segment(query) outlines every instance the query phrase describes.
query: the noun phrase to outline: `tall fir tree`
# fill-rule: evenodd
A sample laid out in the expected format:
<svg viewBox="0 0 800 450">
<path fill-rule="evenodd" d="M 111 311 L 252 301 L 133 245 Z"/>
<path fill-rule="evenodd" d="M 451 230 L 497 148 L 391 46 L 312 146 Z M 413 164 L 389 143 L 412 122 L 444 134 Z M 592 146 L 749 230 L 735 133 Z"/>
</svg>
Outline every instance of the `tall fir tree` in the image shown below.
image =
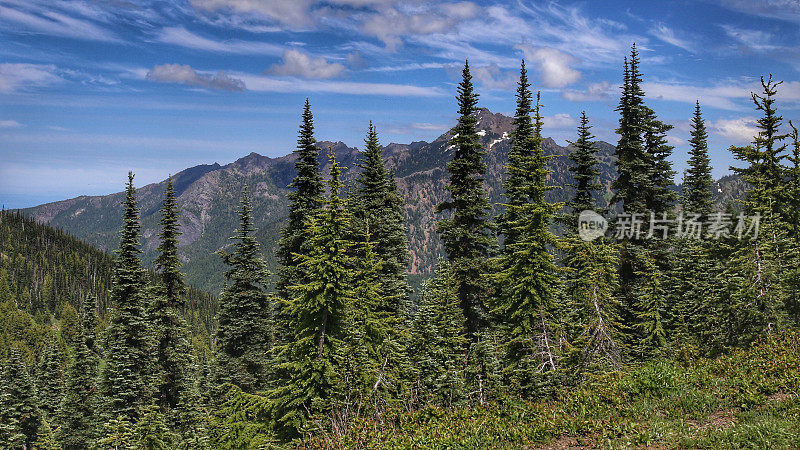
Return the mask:
<svg viewBox="0 0 800 450">
<path fill-rule="evenodd" d="M 23 361 L 22 353 L 16 348 L 12 348 L 0 379 L 0 437 L 0 441 L 9 448 L 31 448 L 37 438 L 37 433 L 42 419 L 42 415 L 37 406 L 38 402 L 34 384 Z"/>
<path fill-rule="evenodd" d="M 329 156 L 332 165 L 328 183 L 330 190 L 328 198 L 316 213 L 308 226 L 308 245 L 311 250 L 309 255 L 296 255 L 302 269 L 308 275 L 305 282 L 291 286 L 292 298 L 283 305 L 289 320 L 290 339 L 278 350 L 282 359 L 281 368 L 288 376 L 287 381 L 273 390 L 275 427 L 282 437 L 294 437 L 306 427 L 311 416 L 323 414 L 328 410 L 341 374 L 336 359 L 336 350 L 342 344 L 345 307 L 352 299 L 353 294 L 351 284 L 353 278 L 351 257 L 347 254 L 351 243 L 346 237 L 350 219 L 346 207 L 346 201 L 339 196 L 342 185 L 340 178 L 341 169 L 332 151 Z"/>
<path fill-rule="evenodd" d="M 596 197 L 598 197 L 602 188 L 599 179 L 600 172 L 598 168 L 599 162 L 597 156 L 597 151 L 588 118 L 584 110 L 582 111 L 578 129 L 578 137 L 576 141 L 570 143 L 575 149 L 568 154 L 571 164 L 569 170 L 573 175 L 574 182 L 568 185 L 575 190 L 572 199 L 565 204 L 570 213 L 567 228 L 573 235 L 577 230 L 578 216 L 582 210 L 590 210 L 600 213 L 604 212 L 604 208 L 598 207 Z"/>
<path fill-rule="evenodd" d="M 138 409 L 150 402 L 152 391 L 149 377 L 152 372 L 152 345 L 145 311 L 146 299 L 144 273 L 139 256 L 141 251 L 139 247 L 140 223 L 135 189 L 133 185 L 134 174 L 129 172 L 125 199 L 123 203 L 123 225 L 120 235 L 120 244 L 116 256 L 110 300 L 114 310 L 106 333 L 105 360 L 100 380 L 100 389 L 103 399 L 102 405 L 104 421 L 121 416 L 130 421 L 135 421 L 138 416 Z"/>
<path fill-rule="evenodd" d="M 532 174 L 526 171 L 525 164 L 528 158 L 532 157 L 535 147 L 540 144 L 541 136 L 537 134 L 531 116 L 532 108 L 532 95 L 524 59 L 521 64 L 520 75 L 516 96 L 517 105 L 515 115 L 512 122 L 511 141 L 511 147 L 508 154 L 507 177 L 503 184 L 506 201 L 508 205 L 521 205 L 529 201 L 525 188 L 526 184 L 531 182 Z M 516 210 L 512 208 L 507 208 L 498 220 L 499 224 L 499 230 L 504 239 L 505 249 L 510 249 L 512 244 L 516 239 L 516 231 L 512 225 L 516 218 L 514 215 Z"/>
<path fill-rule="evenodd" d="M 193 386 L 193 370 L 190 338 L 187 325 L 182 315 L 186 308 L 185 301 L 186 287 L 180 270 L 181 264 L 178 254 L 179 215 L 171 176 L 168 180 L 161 212 L 158 253 L 155 263 L 159 276 L 155 294 L 148 313 L 151 323 L 151 328 L 156 347 L 155 362 L 155 403 L 175 427 L 182 428 L 191 425 L 183 423 L 178 419 L 180 415 L 176 410 L 179 406 L 185 406 Z"/>
<path fill-rule="evenodd" d="M 691 123 L 690 156 L 688 162 L 688 168 L 685 173 L 683 185 L 683 207 L 685 211 L 699 214 L 708 215 L 712 210 L 712 200 L 711 191 L 713 180 L 707 142 L 708 134 L 703 117 L 699 101 L 697 101 L 694 114 Z"/>
<path fill-rule="evenodd" d="M 785 199 L 787 186 L 783 161 L 786 157 L 786 146 L 783 142 L 787 136 L 780 131 L 782 120 L 775 107 L 777 90 L 781 82 L 773 81 L 771 74 L 768 79 L 761 78 L 762 94 L 751 93 L 756 109 L 763 114 L 757 121 L 758 134 L 754 138 L 752 145 L 744 147 L 730 147 L 734 157 L 746 164 L 743 168 L 731 167 L 749 186 L 741 203 L 746 214 L 759 216 L 758 235 L 739 241 L 731 257 L 732 262 L 724 274 L 736 288 L 724 302 L 728 311 L 726 327 L 729 331 L 729 345 L 739 345 L 748 343 L 760 336 L 784 325 L 786 321 L 786 304 L 788 299 L 787 268 L 786 250 L 790 245 L 788 238 L 789 228 Z"/>
<path fill-rule="evenodd" d="M 80 328 L 66 372 L 65 390 L 56 415 L 58 428 L 55 435 L 58 441 L 65 450 L 77 450 L 89 448 L 93 442 L 97 419 L 96 415 L 97 401 L 95 378 L 96 370 L 96 359 L 90 350 L 89 345 L 93 343 L 94 337 L 87 334 L 86 325 Z M 91 313 L 84 312 L 84 324 L 91 322 L 87 319 Z M 91 307 L 85 311 L 92 311 Z"/>
<path fill-rule="evenodd" d="M 308 98 L 306 98 L 297 143 L 295 167 L 297 171 L 297 175 L 289 185 L 289 214 L 287 224 L 282 231 L 276 255 L 281 265 L 277 285 L 277 290 L 283 299 L 287 299 L 291 296 L 288 287 L 303 281 L 302 270 L 295 255 L 307 254 L 308 249 L 304 244 L 308 238 L 308 221 L 322 204 L 324 185 L 318 162 L 319 151 L 314 136 L 313 116 Z"/>
<path fill-rule="evenodd" d="M 490 221 L 490 206 L 484 184 L 486 165 L 483 159 L 485 154 L 480 143 L 476 128 L 477 121 L 476 110 L 478 96 L 474 91 L 468 61 L 462 72 L 462 80 L 458 88 L 459 119 L 450 142 L 454 150 L 452 158 L 447 164 L 449 183 L 446 187 L 451 198 L 439 204 L 435 211 L 450 213 L 436 224 L 457 282 L 458 297 L 466 320 L 465 328 L 469 339 L 473 340 L 478 332 L 486 328 L 488 320 L 485 302 L 488 289 L 487 277 L 490 253 L 496 244 L 494 234 L 493 225 Z"/>
<path fill-rule="evenodd" d="M 246 392 L 254 392 L 264 387 L 266 356 L 271 342 L 270 316 L 271 302 L 265 290 L 269 282 L 269 275 L 264 261 L 260 255 L 258 243 L 255 236 L 250 202 L 246 186 L 242 191 L 239 213 L 239 226 L 231 239 L 235 241 L 233 252 L 219 251 L 228 268 L 225 274 L 226 283 L 220 295 L 219 302 L 216 357 L 216 381 L 219 386 L 229 383 L 236 385 Z"/>
<path fill-rule="evenodd" d="M 357 177 L 357 187 L 351 203 L 355 233 L 360 239 L 368 228 L 373 240 L 376 257 L 383 261 L 379 276 L 381 283 L 381 295 L 385 300 L 380 307 L 393 314 L 399 314 L 409 292 L 406 276 L 409 255 L 404 224 L 402 199 L 397 193 L 392 174 L 387 171 L 381 155 L 382 151 L 375 128 L 371 121 L 365 141 L 365 148 L 360 154 L 360 161 L 358 165 L 361 171 Z"/>
<path fill-rule="evenodd" d="M 537 96 L 532 142 L 529 154 L 520 154 L 514 165 L 509 164 L 509 170 L 518 171 L 520 177 L 529 177 L 515 187 L 515 195 L 521 199 L 517 204 L 506 204 L 511 221 L 506 221 L 506 226 L 513 231 L 516 239 L 508 243 L 498 262 L 499 271 L 496 275 L 498 284 L 505 287 L 501 295 L 493 299 L 493 312 L 506 327 L 508 354 L 511 364 L 509 369 L 524 391 L 532 388 L 533 374 L 557 369 L 559 364 L 557 320 L 555 316 L 559 273 L 549 249 L 556 244 L 556 238 L 549 229 L 555 213 L 562 205 L 548 203 L 545 199 L 546 192 L 551 189 L 546 183 L 548 172 L 540 138 L 539 97 Z M 518 110 L 524 110 L 526 99 L 531 96 L 524 94 L 526 81 L 521 75 L 518 99 Z M 519 124 L 527 129 L 527 122 L 520 119 Z"/>
</svg>

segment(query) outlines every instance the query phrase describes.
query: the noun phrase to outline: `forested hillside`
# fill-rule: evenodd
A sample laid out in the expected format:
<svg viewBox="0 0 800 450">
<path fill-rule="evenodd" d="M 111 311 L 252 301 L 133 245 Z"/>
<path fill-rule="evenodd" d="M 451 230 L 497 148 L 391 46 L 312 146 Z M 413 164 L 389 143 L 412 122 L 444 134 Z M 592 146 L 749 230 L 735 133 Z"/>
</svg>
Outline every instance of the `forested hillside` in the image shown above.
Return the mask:
<svg viewBox="0 0 800 450">
<path fill-rule="evenodd" d="M 40 218 L 54 222 L 72 220 L 108 240 L 113 260 L 57 230 L 3 212 L 4 245 L 0 399 L 0 441 L 13 448 L 257 449 L 275 447 L 526 447 L 540 444 L 602 446 L 794 447 L 798 445 L 798 330 L 800 317 L 800 132 L 781 116 L 777 95 L 782 83 L 766 75 L 752 98 L 758 118 L 752 145 L 728 149 L 739 162 L 734 177 L 713 181 L 708 130 L 700 100 L 691 116 L 688 167 L 677 189 L 667 134 L 671 128 L 649 104 L 636 45 L 623 60 L 616 147 L 596 142 L 591 117 L 583 111 L 570 149 L 559 148 L 543 136 L 542 96 L 531 88 L 524 59 L 520 67 L 512 121 L 480 109 L 469 62 L 464 64 L 456 91 L 458 124 L 439 140 L 397 152 L 381 145 L 379 131 L 369 122 L 362 151 L 317 142 L 311 101 L 303 104 L 296 149 L 290 157 L 270 161 L 254 154 L 225 167 L 206 166 L 137 190 L 132 172 L 121 194 L 62 202 L 37 209 Z M 207 260 L 199 274 L 223 279 L 216 304 L 189 288 L 184 268 Z M 410 274 L 432 270 L 417 296 L 411 295 Z M 101 307 L 92 301 L 100 289 L 107 290 Z M 58 258 L 73 258 L 63 274 Z M 107 275 L 87 280 L 93 267 Z"/>
</svg>

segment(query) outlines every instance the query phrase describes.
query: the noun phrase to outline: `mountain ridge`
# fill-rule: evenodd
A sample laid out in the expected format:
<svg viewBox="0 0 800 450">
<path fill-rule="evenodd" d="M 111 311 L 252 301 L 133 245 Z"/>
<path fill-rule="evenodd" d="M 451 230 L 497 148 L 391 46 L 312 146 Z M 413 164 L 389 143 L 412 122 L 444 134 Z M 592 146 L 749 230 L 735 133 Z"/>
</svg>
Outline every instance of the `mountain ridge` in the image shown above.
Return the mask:
<svg viewBox="0 0 800 450">
<path fill-rule="evenodd" d="M 184 269 L 189 282 L 213 292 L 222 285 L 223 264 L 214 252 L 226 246 L 236 226 L 236 209 L 241 188 L 246 185 L 250 189 L 258 240 L 262 245 L 262 252 L 272 270 L 278 265 L 273 254 L 288 210 L 287 186 L 295 176 L 294 152 L 278 157 L 268 157 L 252 152 L 228 164 L 202 164 L 188 168 L 173 175 L 183 234 L 179 238 Z M 385 146 L 383 156 L 388 168 L 394 171 L 398 188 L 404 199 L 410 253 L 409 273 L 414 277 L 430 273 L 439 257 L 444 255 L 434 226 L 439 216 L 434 213 L 435 205 L 445 199 L 447 178 L 446 163 L 449 159 L 449 141 L 453 131 L 449 130 L 430 142 L 416 141 L 409 144 L 390 143 Z M 22 210 L 37 220 L 62 228 L 104 250 L 116 249 L 124 191 L 102 196 L 82 196 L 41 205 Z M 502 209 L 502 189 L 513 118 L 482 108 L 477 113 L 480 140 L 486 151 L 487 171 L 485 185 L 495 214 Z M 143 260 L 148 263 L 154 258 L 157 245 L 158 212 L 166 184 L 165 180 L 137 188 L 142 220 Z M 548 182 L 558 188 L 548 192 L 548 201 L 559 202 L 569 199 L 572 178 L 567 157 L 572 147 L 559 146 L 551 137 L 542 141 L 545 154 L 550 156 Z M 327 149 L 333 150 L 342 166 L 349 168 L 343 175 L 343 181 L 350 186 L 355 177 L 359 150 L 340 141 L 317 141 L 320 148 L 319 163 L 325 175 L 329 169 Z M 606 200 L 610 197 L 610 185 L 615 176 L 613 145 L 598 140 L 597 146 L 600 163 L 600 180 Z"/>
</svg>

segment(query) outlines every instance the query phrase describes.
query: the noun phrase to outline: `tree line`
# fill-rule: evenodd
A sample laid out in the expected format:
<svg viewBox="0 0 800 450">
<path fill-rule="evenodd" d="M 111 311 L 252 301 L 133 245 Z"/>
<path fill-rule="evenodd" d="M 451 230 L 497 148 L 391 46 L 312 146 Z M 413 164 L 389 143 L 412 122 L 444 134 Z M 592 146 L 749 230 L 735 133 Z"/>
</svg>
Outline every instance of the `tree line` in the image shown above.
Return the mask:
<svg viewBox="0 0 800 450">
<path fill-rule="evenodd" d="M 228 267 L 207 352 L 199 352 L 185 317 L 185 289 L 178 252 L 179 216 L 171 181 L 164 194 L 155 278 L 149 280 L 140 260 L 140 228 L 133 174 L 129 174 L 119 246 L 114 259 L 107 325 L 97 327 L 96 308 L 84 300 L 79 328 L 63 348 L 48 342 L 39 358 L 38 380 L 31 380 L 22 354 L 13 344 L 3 364 L 0 439 L 15 448 L 261 448 L 310 436 L 343 434 L 356 419 L 388 427 L 392 411 L 415 411 L 430 405 L 487 404 L 509 395 L 525 398 L 549 397 L 558 386 L 578 385 L 589 376 L 677 352 L 689 357 L 720 354 L 800 322 L 798 255 L 800 232 L 800 138 L 791 122 L 787 134 L 775 104 L 779 82 L 762 78 L 762 91 L 751 96 L 760 117 L 752 145 L 729 148 L 742 167 L 733 169 L 749 186 L 744 198 L 717 211 L 713 206 L 708 134 L 698 100 L 691 122 L 690 156 L 681 191 L 674 189 L 667 132 L 671 129 L 646 103 L 636 45 L 624 63 L 612 198 L 605 203 L 589 116 L 583 111 L 570 157 L 574 194 L 565 204 L 547 202 L 549 157 L 542 150 L 542 98 L 531 89 L 524 60 L 521 64 L 502 212 L 493 218 L 484 185 L 486 167 L 475 115 L 478 103 L 468 62 L 464 66 L 457 97 L 459 119 L 450 142 L 448 199 L 439 205 L 437 229 L 447 254 L 414 302 L 406 278 L 408 255 L 402 203 L 392 172 L 385 167 L 377 132 L 370 123 L 354 184 L 346 189 L 340 179 L 344 170 L 330 151 L 331 172 L 325 178 L 320 170 L 311 107 L 306 100 L 295 153 L 297 174 L 291 184 L 289 215 L 278 246 L 279 269 L 274 287 L 255 238 L 250 197 L 260 193 L 243 189 L 231 245 L 218 252 Z M 662 238 L 639 239 L 631 233 L 585 240 L 578 220 L 585 211 L 609 218 L 612 227 L 622 227 L 625 217 L 640 215 L 661 220 Z M 760 218 L 759 229 L 744 239 L 729 230 L 743 216 Z M 714 222 L 716 230 L 695 227 Z"/>
</svg>

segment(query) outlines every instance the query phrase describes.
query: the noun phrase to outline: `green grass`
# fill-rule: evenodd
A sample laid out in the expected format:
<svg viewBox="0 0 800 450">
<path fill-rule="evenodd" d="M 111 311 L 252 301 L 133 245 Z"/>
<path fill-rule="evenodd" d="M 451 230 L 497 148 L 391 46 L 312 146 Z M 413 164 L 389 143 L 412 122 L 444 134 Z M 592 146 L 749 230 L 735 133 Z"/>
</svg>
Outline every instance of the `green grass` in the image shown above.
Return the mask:
<svg viewBox="0 0 800 450">
<path fill-rule="evenodd" d="M 601 448 L 800 448 L 800 399 L 797 395 L 800 384 L 800 332 L 789 332 L 754 345 L 751 349 L 737 351 L 714 360 L 700 359 L 686 361 L 658 360 L 618 372 L 592 377 L 580 386 L 562 390 L 554 400 L 531 401 L 509 398 L 484 406 L 470 406 L 450 409 L 430 406 L 411 413 L 393 412 L 381 426 L 369 420 L 356 420 L 344 436 L 313 439 L 303 444 L 308 447 L 331 448 L 529 448 L 553 446 L 560 448 L 588 447 Z"/>
</svg>

